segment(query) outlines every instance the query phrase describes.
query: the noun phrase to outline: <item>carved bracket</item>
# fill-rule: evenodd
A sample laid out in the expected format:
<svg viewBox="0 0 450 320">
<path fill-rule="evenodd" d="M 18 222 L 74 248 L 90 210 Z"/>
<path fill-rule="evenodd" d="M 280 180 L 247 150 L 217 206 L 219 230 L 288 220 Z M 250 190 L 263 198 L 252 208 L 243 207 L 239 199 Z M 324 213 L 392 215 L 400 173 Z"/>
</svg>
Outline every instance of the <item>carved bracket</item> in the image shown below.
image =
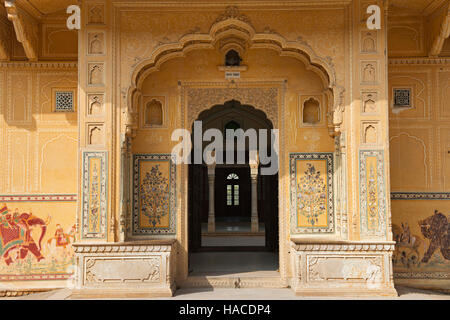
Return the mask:
<svg viewBox="0 0 450 320">
<path fill-rule="evenodd" d="M 435 57 L 439 55 L 443 47 L 444 43 L 444 42 L 450 35 L 450 4 L 447 9 L 447 12 L 443 17 L 442 23 L 437 35 L 435 36 L 430 48 L 429 54 L 431 57 Z"/>
<path fill-rule="evenodd" d="M 8 18 L 13 24 L 16 35 L 17 40 L 22 43 L 27 57 L 31 61 L 38 61 L 38 46 L 39 42 L 38 37 L 39 30 L 37 21 L 29 15 L 22 9 L 17 6 L 14 1 L 5 1 L 5 6 L 8 14 Z"/>
</svg>

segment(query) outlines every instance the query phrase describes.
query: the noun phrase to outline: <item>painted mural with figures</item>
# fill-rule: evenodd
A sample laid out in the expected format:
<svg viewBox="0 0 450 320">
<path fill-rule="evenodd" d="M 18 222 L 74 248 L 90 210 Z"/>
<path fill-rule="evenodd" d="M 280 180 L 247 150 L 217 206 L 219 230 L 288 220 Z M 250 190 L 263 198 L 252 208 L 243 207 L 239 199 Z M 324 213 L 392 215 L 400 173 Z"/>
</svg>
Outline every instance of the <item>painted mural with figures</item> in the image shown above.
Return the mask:
<svg viewBox="0 0 450 320">
<path fill-rule="evenodd" d="M 431 276 L 436 276 L 440 274 L 444 277 L 449 275 L 450 261 L 450 214 L 446 214 L 435 208 L 434 212 L 430 212 L 422 219 L 418 219 L 415 221 L 409 221 L 405 218 L 403 222 L 393 224 L 393 231 L 394 239 L 397 243 L 393 258 L 393 264 L 396 272 L 402 273 L 409 272 L 418 272 L 427 273 Z"/>
<path fill-rule="evenodd" d="M 23 203 L 7 203 L 0 205 L 0 280 L 5 281 L 48 280 L 62 280 L 70 278 L 73 273 L 74 258 L 72 246 L 76 239 L 76 225 L 58 220 L 59 214 L 54 215 L 50 212 L 44 213 L 33 203 L 27 204 L 26 210 Z M 64 208 L 68 203 L 60 204 Z"/>
</svg>

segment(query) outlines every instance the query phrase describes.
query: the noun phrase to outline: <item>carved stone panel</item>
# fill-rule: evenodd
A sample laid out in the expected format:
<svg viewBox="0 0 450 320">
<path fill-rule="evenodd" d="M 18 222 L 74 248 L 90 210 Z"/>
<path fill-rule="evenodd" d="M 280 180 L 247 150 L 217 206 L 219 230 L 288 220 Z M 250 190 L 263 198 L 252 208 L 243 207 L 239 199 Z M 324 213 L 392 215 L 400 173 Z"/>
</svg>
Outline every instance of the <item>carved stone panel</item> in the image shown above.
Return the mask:
<svg viewBox="0 0 450 320">
<path fill-rule="evenodd" d="M 364 121 L 361 126 L 362 130 L 362 143 L 366 145 L 375 145 L 379 144 L 379 123 L 375 121 Z"/>
<path fill-rule="evenodd" d="M 364 53 L 377 53 L 377 33 L 374 29 L 370 31 L 362 31 L 361 34 L 361 52 Z"/>
<path fill-rule="evenodd" d="M 238 100 L 242 105 L 249 104 L 256 108 L 263 110 L 276 128 L 278 124 L 278 88 L 247 88 L 187 88 L 187 101 L 188 127 L 189 129 L 194 121 L 205 108 L 210 108 L 215 105 L 222 104 L 231 100 Z"/>
<path fill-rule="evenodd" d="M 379 113 L 378 106 L 378 96 L 377 92 L 363 92 L 362 95 L 362 113 L 365 114 L 377 114 Z"/>
<path fill-rule="evenodd" d="M 104 109 L 104 94 L 99 93 L 101 94 L 88 94 L 88 97 L 87 114 L 91 116 L 96 116 L 103 115 L 105 110 Z"/>
<path fill-rule="evenodd" d="M 152 282 L 160 282 L 160 277 L 161 257 L 138 257 L 134 258 L 122 257 L 110 257 L 108 258 L 87 258 L 85 265 L 85 283 L 89 285 L 91 284 L 106 283 L 122 283 L 137 282 L 141 283 Z"/>
<path fill-rule="evenodd" d="M 90 55 L 101 55 L 105 53 L 104 34 L 103 32 L 92 32 L 88 33 L 88 44 L 87 48 L 89 56 Z"/>
<path fill-rule="evenodd" d="M 89 63 L 88 66 L 88 84 L 92 86 L 103 86 L 105 81 L 104 78 L 105 77 L 104 72 L 104 64 L 102 63 Z"/>
<path fill-rule="evenodd" d="M 374 282 L 382 282 L 383 280 L 381 261 L 381 257 L 375 257 L 341 256 L 308 256 L 307 262 L 308 272 L 308 281 L 345 281 L 349 280 L 366 281 L 371 280 Z"/>
<path fill-rule="evenodd" d="M 361 83 L 363 84 L 370 85 L 374 85 L 378 83 L 378 62 L 376 61 L 362 61 L 361 64 Z"/>
<path fill-rule="evenodd" d="M 300 274 L 296 274 L 297 279 L 293 283 L 293 289 L 297 294 L 308 295 L 352 295 L 371 294 L 396 295 L 392 276 L 391 259 L 395 243 L 392 241 L 378 242 L 347 241 L 343 242 L 323 241 L 317 242 L 310 240 L 292 239 L 292 252 L 296 258 L 292 260 L 296 265 L 296 269 L 300 270 Z"/>
<path fill-rule="evenodd" d="M 105 20 L 104 19 L 105 12 L 105 8 L 104 4 L 90 4 L 88 7 L 88 24 L 104 24 Z"/>
<path fill-rule="evenodd" d="M 87 145 L 92 146 L 103 146 L 105 142 L 104 129 L 104 128 L 103 124 L 88 124 L 87 135 Z"/>
</svg>

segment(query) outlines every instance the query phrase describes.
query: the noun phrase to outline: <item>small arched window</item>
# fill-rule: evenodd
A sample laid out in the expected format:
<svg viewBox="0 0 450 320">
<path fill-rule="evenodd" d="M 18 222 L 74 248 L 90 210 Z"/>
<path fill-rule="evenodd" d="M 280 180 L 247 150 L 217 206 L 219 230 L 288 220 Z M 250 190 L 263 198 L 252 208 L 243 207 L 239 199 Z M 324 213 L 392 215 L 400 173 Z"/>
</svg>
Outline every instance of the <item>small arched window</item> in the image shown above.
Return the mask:
<svg viewBox="0 0 450 320">
<path fill-rule="evenodd" d="M 225 65 L 228 66 L 240 66 L 240 64 L 242 60 L 237 51 L 233 50 L 229 50 L 226 55 L 225 58 Z"/>
<path fill-rule="evenodd" d="M 239 176 L 237 174 L 233 173 L 232 173 L 227 176 L 227 180 L 239 180 Z"/>
<path fill-rule="evenodd" d="M 227 176 L 226 192 L 226 196 L 227 206 L 239 206 L 239 177 L 236 173 L 232 173 Z"/>
<path fill-rule="evenodd" d="M 163 123 L 163 113 L 162 106 L 161 102 L 154 99 L 152 100 L 146 105 L 144 115 L 144 122 L 146 126 L 161 126 Z"/>
</svg>

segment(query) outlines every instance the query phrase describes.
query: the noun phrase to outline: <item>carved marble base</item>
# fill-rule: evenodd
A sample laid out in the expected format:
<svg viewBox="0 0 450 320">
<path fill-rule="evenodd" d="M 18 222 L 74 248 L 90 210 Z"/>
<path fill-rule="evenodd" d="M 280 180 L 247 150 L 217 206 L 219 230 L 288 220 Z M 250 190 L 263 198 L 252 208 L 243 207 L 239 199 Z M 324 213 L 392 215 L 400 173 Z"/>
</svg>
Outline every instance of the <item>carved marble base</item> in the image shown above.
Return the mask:
<svg viewBox="0 0 450 320">
<path fill-rule="evenodd" d="M 89 244 L 83 243 L 74 244 L 77 266 L 76 289 L 73 295 L 74 298 L 104 296 L 112 297 L 139 297 L 172 296 L 175 288 L 173 279 L 174 267 L 172 252 L 175 240 L 154 240 L 148 241 L 117 243 L 93 243 Z"/>
<path fill-rule="evenodd" d="M 394 242 L 311 242 L 302 242 L 301 240 L 291 239 L 291 244 L 293 255 L 293 269 L 295 273 L 293 288 L 297 295 L 314 296 L 320 295 L 333 296 L 379 295 L 386 296 L 397 296 L 393 281 L 391 259 L 394 248 Z"/>
</svg>

